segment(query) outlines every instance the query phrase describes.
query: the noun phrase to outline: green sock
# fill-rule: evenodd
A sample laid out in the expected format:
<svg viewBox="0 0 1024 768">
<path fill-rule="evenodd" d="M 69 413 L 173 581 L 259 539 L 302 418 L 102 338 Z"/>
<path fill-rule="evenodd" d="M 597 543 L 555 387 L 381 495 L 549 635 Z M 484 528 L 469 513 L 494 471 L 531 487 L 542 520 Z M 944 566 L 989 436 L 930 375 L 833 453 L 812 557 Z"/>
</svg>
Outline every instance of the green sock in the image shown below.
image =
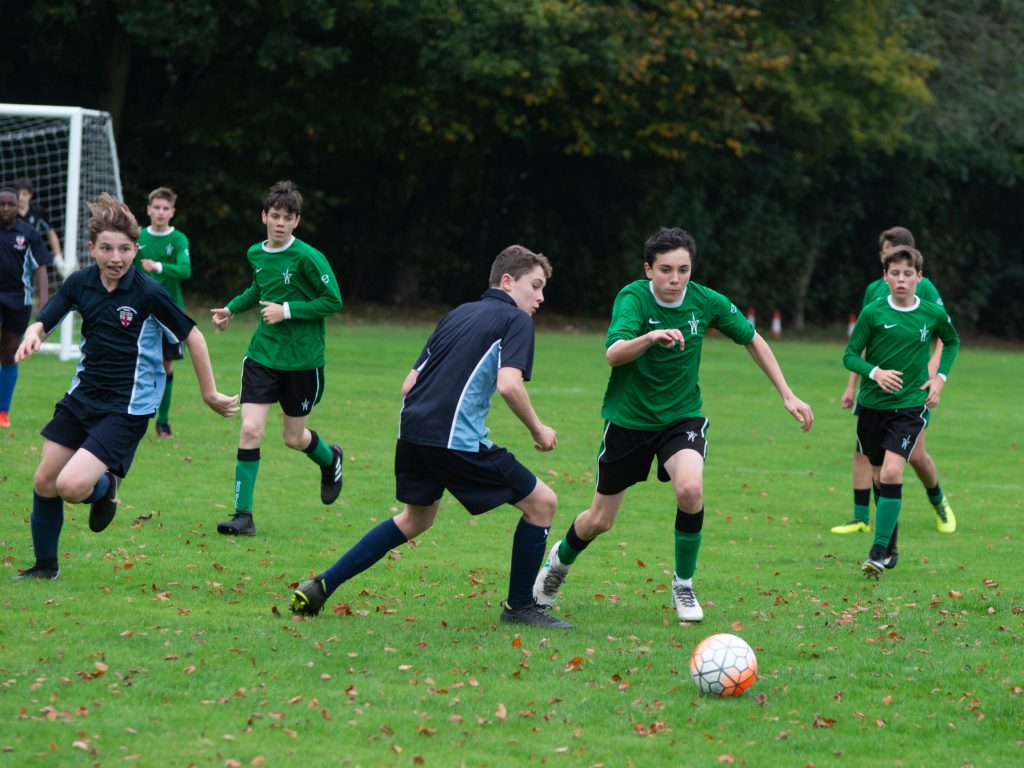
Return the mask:
<svg viewBox="0 0 1024 768">
<path fill-rule="evenodd" d="M 573 564 L 579 555 L 581 553 L 569 546 L 564 538 L 560 542 L 558 549 L 558 558 L 561 563 L 565 565 L 569 565 Z"/>
<path fill-rule="evenodd" d="M 168 374 L 166 380 L 165 388 L 161 402 L 158 409 L 156 420 L 158 423 L 167 424 L 169 420 L 169 414 L 172 396 L 173 384 L 173 374 Z"/>
<path fill-rule="evenodd" d="M 252 512 L 254 489 L 258 472 L 260 460 L 259 448 L 254 449 L 239 449 L 236 464 L 235 487 L 235 499 L 234 504 L 236 512 L 241 511 Z"/>
<path fill-rule="evenodd" d="M 863 489 L 854 489 L 853 493 L 854 499 L 853 512 L 855 520 L 868 524 L 870 517 L 870 491 L 865 488 Z"/>
<path fill-rule="evenodd" d="M 876 513 L 875 534 L 873 544 L 887 548 L 900 514 L 902 501 L 901 496 L 881 496 L 877 504 Z"/>
<path fill-rule="evenodd" d="M 316 432 L 310 430 L 311 435 L 311 439 L 310 443 L 304 451 L 315 463 L 322 467 L 327 467 L 331 465 L 334 458 L 333 452 L 328 444 L 320 438 Z"/>
<path fill-rule="evenodd" d="M 693 577 L 696 570 L 697 558 L 700 547 L 702 535 L 701 531 L 693 533 L 675 530 L 675 574 L 682 579 L 689 579 Z"/>
</svg>

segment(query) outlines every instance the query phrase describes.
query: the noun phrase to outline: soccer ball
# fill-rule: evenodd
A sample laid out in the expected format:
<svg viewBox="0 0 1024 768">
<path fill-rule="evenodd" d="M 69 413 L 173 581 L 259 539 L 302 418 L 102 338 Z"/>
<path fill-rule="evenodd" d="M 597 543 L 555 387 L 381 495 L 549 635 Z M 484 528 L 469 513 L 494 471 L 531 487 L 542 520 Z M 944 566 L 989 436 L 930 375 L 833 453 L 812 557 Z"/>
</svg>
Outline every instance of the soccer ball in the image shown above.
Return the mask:
<svg viewBox="0 0 1024 768">
<path fill-rule="evenodd" d="M 700 642 L 693 651 L 690 662 L 690 672 L 695 683 L 701 692 L 724 696 L 739 696 L 753 684 L 756 678 L 757 666 L 756 656 L 751 648 L 743 639 L 731 634 L 722 633 L 709 636 Z"/>
</svg>

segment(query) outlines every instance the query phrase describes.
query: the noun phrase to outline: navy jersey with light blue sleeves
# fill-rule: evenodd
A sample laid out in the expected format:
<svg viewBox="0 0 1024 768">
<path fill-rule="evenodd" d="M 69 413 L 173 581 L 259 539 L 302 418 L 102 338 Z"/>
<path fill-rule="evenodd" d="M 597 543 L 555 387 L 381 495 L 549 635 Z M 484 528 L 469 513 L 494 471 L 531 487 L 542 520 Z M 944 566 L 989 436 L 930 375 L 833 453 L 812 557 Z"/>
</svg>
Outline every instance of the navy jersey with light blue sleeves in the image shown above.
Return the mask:
<svg viewBox="0 0 1024 768">
<path fill-rule="evenodd" d="M 461 305 L 443 317 L 425 345 L 414 367 L 418 374 L 416 382 L 404 399 L 400 420 L 399 438 L 412 443 L 478 453 L 481 445 L 491 447 L 485 422 L 497 384 L 497 372 L 502 366 L 522 370 L 524 380 L 530 380 L 534 353 L 534 325 L 531 317 L 519 308 L 508 294 L 498 289 L 488 289 L 478 301 Z"/>
<path fill-rule="evenodd" d="M 102 411 L 145 416 L 155 413 L 163 395 L 166 379 L 163 367 L 163 338 L 172 343 L 182 342 L 196 324 L 177 305 L 164 288 L 134 267 L 128 270 L 113 291 L 108 292 L 101 281 L 98 267 L 94 264 L 69 276 L 37 316 L 47 333 L 51 332 L 69 311 L 78 311 L 82 318 L 79 362 L 67 395 Z"/>
<path fill-rule="evenodd" d="M 0 301 L 9 306 L 31 306 L 34 273 L 36 268 L 49 265 L 52 261 L 52 257 L 35 228 L 23 220 L 17 218 L 11 228 L 0 226 Z"/>
</svg>

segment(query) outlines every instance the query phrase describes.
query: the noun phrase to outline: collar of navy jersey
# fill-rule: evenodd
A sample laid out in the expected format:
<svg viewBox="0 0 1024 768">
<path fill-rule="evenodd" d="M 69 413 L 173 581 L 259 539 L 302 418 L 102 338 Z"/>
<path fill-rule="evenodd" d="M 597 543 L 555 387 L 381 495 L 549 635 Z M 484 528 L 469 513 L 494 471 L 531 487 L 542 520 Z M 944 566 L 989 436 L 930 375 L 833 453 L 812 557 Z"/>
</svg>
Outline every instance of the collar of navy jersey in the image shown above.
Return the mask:
<svg viewBox="0 0 1024 768">
<path fill-rule="evenodd" d="M 100 269 L 98 265 L 94 263 L 91 268 L 92 272 L 86 272 L 83 278 L 86 283 L 94 287 L 97 287 L 106 292 L 106 288 L 100 276 Z M 134 281 L 138 272 L 133 263 L 120 278 L 114 292 L 128 289 L 130 283 Z"/>
<path fill-rule="evenodd" d="M 514 299 L 504 291 L 498 288 L 489 288 L 481 295 L 481 299 L 490 298 L 498 299 L 514 306 L 517 306 Z"/>
</svg>

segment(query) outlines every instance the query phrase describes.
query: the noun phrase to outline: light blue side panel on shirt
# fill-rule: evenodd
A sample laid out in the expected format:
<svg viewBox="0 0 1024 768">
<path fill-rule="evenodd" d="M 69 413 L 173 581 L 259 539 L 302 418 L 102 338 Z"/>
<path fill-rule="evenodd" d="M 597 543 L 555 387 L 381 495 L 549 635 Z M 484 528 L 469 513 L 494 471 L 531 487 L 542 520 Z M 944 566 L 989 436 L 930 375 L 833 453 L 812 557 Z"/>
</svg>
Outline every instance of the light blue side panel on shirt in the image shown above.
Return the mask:
<svg viewBox="0 0 1024 768">
<path fill-rule="evenodd" d="M 132 394 L 129 402 L 128 413 L 132 415 L 148 415 L 154 413 L 158 408 L 163 395 L 166 382 L 166 375 L 163 368 L 163 339 L 166 329 L 151 315 L 144 322 L 138 339 L 137 358 Z M 176 340 L 172 333 L 166 332 L 169 337 Z"/>
<path fill-rule="evenodd" d="M 480 360 L 470 376 L 460 396 L 448 441 L 449 449 L 477 452 L 481 443 L 489 447 L 493 444 L 485 438 L 489 430 L 483 425 L 490 409 L 491 400 L 496 390 L 497 374 L 500 361 L 501 343 L 497 339 Z"/>
</svg>

